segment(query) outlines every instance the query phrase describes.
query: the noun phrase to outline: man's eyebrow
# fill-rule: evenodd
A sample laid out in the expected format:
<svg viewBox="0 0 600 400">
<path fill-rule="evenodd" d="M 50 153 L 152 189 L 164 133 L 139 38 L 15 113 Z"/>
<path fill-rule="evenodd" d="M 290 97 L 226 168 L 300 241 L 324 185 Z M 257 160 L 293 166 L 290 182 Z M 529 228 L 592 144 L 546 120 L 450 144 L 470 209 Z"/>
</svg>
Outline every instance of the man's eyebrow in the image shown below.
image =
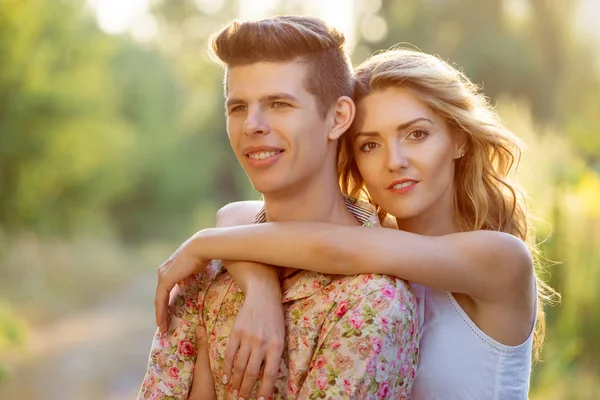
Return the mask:
<svg viewBox="0 0 600 400">
<path fill-rule="evenodd" d="M 265 103 L 274 101 L 279 100 L 285 100 L 293 102 L 299 102 L 298 98 L 290 94 L 281 92 L 283 93 L 276 93 L 264 96 L 259 99 L 260 102 Z M 231 107 L 229 106 L 235 105 L 246 104 L 247 102 L 241 99 L 237 98 L 228 98 L 225 103 L 226 107 Z"/>
<path fill-rule="evenodd" d="M 299 99 L 292 95 L 287 93 L 277 93 L 264 96 L 259 100 L 262 102 L 266 102 L 278 100 L 286 100 L 294 102 L 299 102 Z"/>
<path fill-rule="evenodd" d="M 245 104 L 245 101 L 241 100 L 243 99 L 232 98 L 228 98 L 225 103 L 226 107 L 229 107 L 233 105 Z"/>
<path fill-rule="evenodd" d="M 399 125 L 396 127 L 396 131 L 400 131 L 404 130 L 414 124 L 418 122 L 425 121 L 431 123 L 433 126 L 434 124 L 429 118 L 420 117 Z M 355 134 L 355 139 L 359 137 L 359 136 L 372 137 L 380 136 L 381 135 L 377 132 L 359 132 Z"/>
</svg>

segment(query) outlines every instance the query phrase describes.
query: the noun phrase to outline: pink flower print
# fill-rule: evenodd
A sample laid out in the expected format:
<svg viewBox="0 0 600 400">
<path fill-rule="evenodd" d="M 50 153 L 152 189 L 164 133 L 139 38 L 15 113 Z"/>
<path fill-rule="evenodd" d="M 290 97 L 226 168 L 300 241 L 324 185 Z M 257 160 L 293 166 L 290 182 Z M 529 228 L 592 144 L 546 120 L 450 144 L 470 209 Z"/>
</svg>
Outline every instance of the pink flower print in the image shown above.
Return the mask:
<svg viewBox="0 0 600 400">
<path fill-rule="evenodd" d="M 179 377 L 179 369 L 176 367 L 171 367 L 168 372 L 171 378 L 176 379 L 180 378 Z"/>
<path fill-rule="evenodd" d="M 383 328 L 387 330 L 389 326 L 389 320 L 385 317 L 381 317 L 379 318 L 378 319 L 378 325 L 383 327 Z"/>
<path fill-rule="evenodd" d="M 409 376 L 410 373 L 409 368 L 413 369 L 411 365 L 410 367 L 408 363 L 404 363 L 401 367 L 401 376 Z"/>
<path fill-rule="evenodd" d="M 367 343 L 363 341 L 362 341 L 356 345 L 355 349 L 357 353 L 363 357 L 369 357 L 372 353 L 372 351 L 371 346 Z"/>
<path fill-rule="evenodd" d="M 317 388 L 322 391 L 323 391 L 326 389 L 327 385 L 327 380 L 326 376 L 322 375 L 316 378 L 318 379 L 316 380 Z"/>
<path fill-rule="evenodd" d="M 377 394 L 379 398 L 386 399 L 389 391 L 390 390 L 390 386 L 389 382 L 385 381 L 380 384 L 378 389 Z"/>
<path fill-rule="evenodd" d="M 334 315 L 338 318 L 340 318 L 345 315 L 348 309 L 348 301 L 343 301 L 339 303 L 335 311 L 334 310 Z"/>
<path fill-rule="evenodd" d="M 289 394 L 297 394 L 299 390 L 299 386 L 296 380 L 291 378 L 290 379 L 288 382 L 288 388 Z"/>
<path fill-rule="evenodd" d="M 327 363 L 327 359 L 323 356 L 319 356 L 316 361 L 315 363 L 315 367 L 318 369 L 322 369 Z"/>
<path fill-rule="evenodd" d="M 196 353 L 195 348 L 191 341 L 186 339 L 182 340 L 178 343 L 178 351 L 185 356 L 191 357 L 195 355 Z"/>
<path fill-rule="evenodd" d="M 396 288 L 391 285 L 387 284 L 382 288 L 382 290 L 381 291 L 384 296 L 389 299 L 394 299 L 396 296 Z"/>
<path fill-rule="evenodd" d="M 364 320 L 362 316 L 360 314 L 356 313 L 354 313 L 350 318 L 349 322 L 350 322 L 351 327 L 355 329 L 360 329 L 362 328 L 364 324 Z"/>
<path fill-rule="evenodd" d="M 344 388 L 346 393 L 349 394 L 352 392 L 352 384 L 348 379 L 344 379 L 343 384 Z"/>
<path fill-rule="evenodd" d="M 383 344 L 381 339 L 377 337 L 372 337 L 370 340 L 373 350 L 375 354 L 379 354 L 381 353 Z"/>
<path fill-rule="evenodd" d="M 377 364 L 376 360 L 372 359 L 373 360 L 370 360 L 368 365 L 367 368 L 367 374 L 370 375 L 375 375 L 377 370 Z"/>
<path fill-rule="evenodd" d="M 387 376 L 388 372 L 388 368 L 387 364 L 383 363 L 382 363 L 378 365 L 378 372 L 384 376 Z"/>
<path fill-rule="evenodd" d="M 189 299 L 186 299 L 185 302 L 186 308 L 194 310 L 192 309 L 196 308 L 196 304 Z"/>
<path fill-rule="evenodd" d="M 170 344 L 166 337 L 161 337 L 160 341 L 159 342 L 160 347 L 165 348 L 169 346 L 170 346 Z"/>
<path fill-rule="evenodd" d="M 313 323 L 309 317 L 309 316 L 304 315 L 302 318 L 303 326 L 306 327 L 310 327 L 312 324 Z"/>
</svg>

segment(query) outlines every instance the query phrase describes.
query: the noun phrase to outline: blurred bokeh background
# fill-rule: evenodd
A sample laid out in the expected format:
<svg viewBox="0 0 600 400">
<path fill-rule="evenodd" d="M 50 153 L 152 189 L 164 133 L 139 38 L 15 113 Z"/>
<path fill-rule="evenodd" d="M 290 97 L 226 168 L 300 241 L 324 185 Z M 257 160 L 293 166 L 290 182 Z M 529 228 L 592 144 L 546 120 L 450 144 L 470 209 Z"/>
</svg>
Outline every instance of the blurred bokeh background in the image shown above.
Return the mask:
<svg viewBox="0 0 600 400">
<path fill-rule="evenodd" d="M 534 366 L 531 399 L 597 399 L 600 392 L 600 59 L 600 2 L 596 0 L 339 0 L 0 0 L 0 399 L 134 399 L 144 372 L 154 323 L 152 303 L 156 268 L 178 245 L 196 230 L 213 224 L 216 209 L 229 201 L 257 198 L 230 151 L 224 125 L 221 70 L 209 60 L 206 50 L 207 37 L 235 17 L 246 19 L 286 13 L 317 15 L 346 32 L 355 64 L 377 51 L 401 42 L 439 56 L 461 67 L 471 79 L 482 86 L 508 125 L 530 146 L 523 158 L 521 178 L 529 194 L 531 211 L 535 214 L 538 237 L 548 262 L 546 278 L 562 295 L 562 304 L 548 309 L 548 338 L 541 363 Z"/>
</svg>

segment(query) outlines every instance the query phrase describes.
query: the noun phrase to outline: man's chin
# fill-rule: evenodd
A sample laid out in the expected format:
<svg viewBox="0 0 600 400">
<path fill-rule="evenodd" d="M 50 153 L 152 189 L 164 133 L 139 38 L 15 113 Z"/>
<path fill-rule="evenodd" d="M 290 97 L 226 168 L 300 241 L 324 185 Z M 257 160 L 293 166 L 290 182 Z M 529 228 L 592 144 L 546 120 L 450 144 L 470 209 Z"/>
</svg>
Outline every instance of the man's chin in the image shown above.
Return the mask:
<svg viewBox="0 0 600 400">
<path fill-rule="evenodd" d="M 260 179 L 254 180 L 250 179 L 252 185 L 254 189 L 264 195 L 267 195 L 275 193 L 282 192 L 289 186 L 288 182 L 272 179 L 266 180 L 268 179 Z"/>
</svg>

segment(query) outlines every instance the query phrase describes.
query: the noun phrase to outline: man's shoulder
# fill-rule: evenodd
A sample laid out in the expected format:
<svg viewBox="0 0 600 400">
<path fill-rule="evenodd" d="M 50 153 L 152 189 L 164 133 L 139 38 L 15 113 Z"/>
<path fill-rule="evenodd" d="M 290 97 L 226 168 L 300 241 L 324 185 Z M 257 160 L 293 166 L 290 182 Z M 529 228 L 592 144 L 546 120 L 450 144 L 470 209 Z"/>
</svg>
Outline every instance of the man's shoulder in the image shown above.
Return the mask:
<svg viewBox="0 0 600 400">
<path fill-rule="evenodd" d="M 253 201 L 249 200 L 247 201 L 240 201 L 227 204 L 217 211 L 217 227 L 224 227 L 251 224 L 257 214 L 265 204 L 261 201 Z"/>
</svg>

